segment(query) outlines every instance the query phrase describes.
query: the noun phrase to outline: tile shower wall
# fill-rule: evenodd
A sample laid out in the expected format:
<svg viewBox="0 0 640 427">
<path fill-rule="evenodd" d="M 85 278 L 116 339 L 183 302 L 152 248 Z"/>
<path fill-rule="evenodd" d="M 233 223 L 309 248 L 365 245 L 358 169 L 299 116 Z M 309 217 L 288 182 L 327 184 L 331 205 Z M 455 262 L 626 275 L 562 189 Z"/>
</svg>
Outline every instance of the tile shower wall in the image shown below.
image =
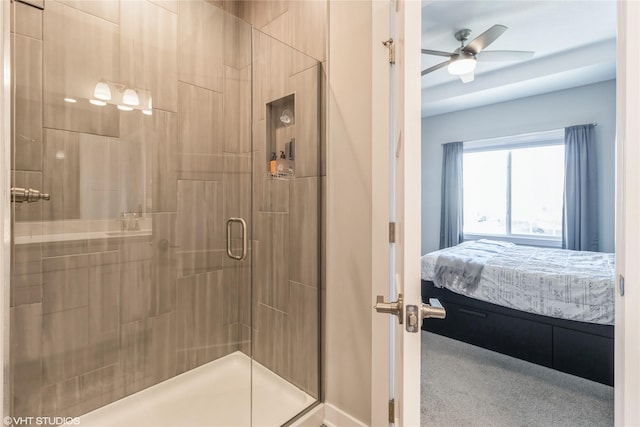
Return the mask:
<svg viewBox="0 0 640 427">
<path fill-rule="evenodd" d="M 238 1 L 235 13 L 260 31 L 305 54 L 321 62 L 325 62 L 326 58 L 328 22 L 327 15 L 327 0 L 263 0 L 261 1 Z"/>
<path fill-rule="evenodd" d="M 16 227 L 27 225 L 32 235 L 61 231 L 67 222 L 92 220 L 91 230 L 118 223 L 120 212 L 143 212 L 153 223 L 150 236 L 13 244 L 11 295 L 11 358 L 12 416 L 81 414 L 239 349 L 314 396 L 318 396 L 318 249 L 319 193 L 323 176 L 320 154 L 318 95 L 322 76 L 317 60 L 325 60 L 325 1 L 178 1 L 174 0 L 122 1 L 31 1 L 43 10 L 16 1 L 12 30 L 15 84 L 15 159 L 13 185 L 41 189 L 52 194 L 51 202 L 13 206 Z M 265 103 L 296 93 L 296 178 L 287 182 L 265 178 L 266 134 Z M 102 108 L 85 103 L 96 82 L 102 78 L 153 92 L 153 116 L 120 112 L 112 104 Z M 224 222 L 229 216 L 252 217 L 252 244 L 248 258 L 239 264 L 224 255 Z M 263 32 L 253 32 L 254 54 L 252 70 L 251 29 L 222 10 L 236 14 Z M 82 99 L 82 106 L 61 101 L 66 95 Z M 255 95 L 251 104 L 251 78 Z"/>
<path fill-rule="evenodd" d="M 251 178 L 250 103 L 251 91 L 251 31 L 248 25 L 222 11 L 238 9 L 233 2 L 177 1 L 45 1 L 43 10 L 16 1 L 12 23 L 15 137 L 13 185 L 51 192 L 51 201 L 13 206 L 15 223 L 12 259 L 11 305 L 11 416 L 77 416 L 241 348 L 249 352 L 251 315 L 240 311 L 239 298 L 249 292 L 251 258 L 239 263 L 225 258 L 225 221 L 228 216 L 250 217 Z M 87 102 L 100 79 L 150 91 L 153 95 L 153 116 L 141 115 L 140 111 L 120 112 L 114 105 L 94 106 Z M 143 235 L 117 236 L 122 212 L 140 212 L 152 226 Z M 73 232 L 78 237 L 63 241 L 31 239 L 49 233 L 55 236 Z M 85 233 L 116 229 L 115 238 L 91 238 Z M 65 96 L 78 99 L 74 105 L 63 101 Z"/>
</svg>

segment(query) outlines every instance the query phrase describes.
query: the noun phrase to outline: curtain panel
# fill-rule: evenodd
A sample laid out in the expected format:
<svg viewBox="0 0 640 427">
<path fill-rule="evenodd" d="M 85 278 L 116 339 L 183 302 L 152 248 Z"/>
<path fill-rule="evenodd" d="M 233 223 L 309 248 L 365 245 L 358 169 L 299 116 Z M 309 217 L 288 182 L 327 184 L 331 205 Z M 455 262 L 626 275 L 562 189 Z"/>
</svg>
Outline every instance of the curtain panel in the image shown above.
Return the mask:
<svg viewBox="0 0 640 427">
<path fill-rule="evenodd" d="M 563 211 L 563 248 L 572 250 L 591 251 L 599 251 L 598 215 L 599 216 L 596 145 L 594 124 L 570 126 L 565 129 L 565 173 Z"/>
<path fill-rule="evenodd" d="M 440 249 L 457 245 L 462 242 L 463 236 L 463 142 L 451 142 L 443 145 L 442 181 L 441 186 L 441 210 L 440 233 Z"/>
</svg>

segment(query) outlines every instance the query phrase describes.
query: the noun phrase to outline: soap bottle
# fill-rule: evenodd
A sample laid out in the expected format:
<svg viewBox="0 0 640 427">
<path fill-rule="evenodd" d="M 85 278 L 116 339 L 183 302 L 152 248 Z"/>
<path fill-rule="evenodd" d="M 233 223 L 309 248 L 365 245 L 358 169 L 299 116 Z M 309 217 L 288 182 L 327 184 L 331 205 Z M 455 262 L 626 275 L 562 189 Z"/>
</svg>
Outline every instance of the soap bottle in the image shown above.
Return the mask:
<svg viewBox="0 0 640 427">
<path fill-rule="evenodd" d="M 281 174 L 285 174 L 288 169 L 288 163 L 286 159 L 286 156 L 284 151 L 280 151 L 280 157 L 277 161 L 277 169 L 276 173 L 280 175 Z"/>
<path fill-rule="evenodd" d="M 271 174 L 276 174 L 277 172 L 277 157 L 275 152 L 272 152 L 271 161 L 270 159 L 269 166 L 269 170 Z"/>
</svg>

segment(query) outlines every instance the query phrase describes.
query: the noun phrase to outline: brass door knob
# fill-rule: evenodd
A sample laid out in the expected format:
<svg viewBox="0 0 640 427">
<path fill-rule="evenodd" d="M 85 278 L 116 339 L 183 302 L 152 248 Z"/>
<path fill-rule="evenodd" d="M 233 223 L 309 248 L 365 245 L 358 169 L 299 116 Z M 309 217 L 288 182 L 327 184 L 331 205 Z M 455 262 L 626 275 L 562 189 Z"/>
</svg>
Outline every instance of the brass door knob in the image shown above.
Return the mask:
<svg viewBox="0 0 640 427">
<path fill-rule="evenodd" d="M 398 300 L 394 302 L 384 302 L 384 297 L 379 295 L 377 297 L 376 305 L 374 306 L 375 310 L 379 313 L 386 313 L 394 315 L 398 317 L 400 324 L 403 324 L 403 303 L 402 294 L 398 294 Z"/>
</svg>

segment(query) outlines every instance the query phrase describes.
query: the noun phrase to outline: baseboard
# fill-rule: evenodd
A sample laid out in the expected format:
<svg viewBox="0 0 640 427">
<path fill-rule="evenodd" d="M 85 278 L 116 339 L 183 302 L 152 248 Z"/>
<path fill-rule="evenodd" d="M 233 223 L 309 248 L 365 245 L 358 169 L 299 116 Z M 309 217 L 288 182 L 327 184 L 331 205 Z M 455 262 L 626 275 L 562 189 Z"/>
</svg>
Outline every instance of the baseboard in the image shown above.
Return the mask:
<svg viewBox="0 0 640 427">
<path fill-rule="evenodd" d="M 324 417 L 325 413 L 324 404 L 321 403 L 315 407 L 308 412 L 299 419 L 292 423 L 289 427 L 319 427 L 323 425 L 324 421 Z"/>
<path fill-rule="evenodd" d="M 324 425 L 327 427 L 367 427 L 367 424 L 363 423 L 345 412 L 334 406 L 329 403 L 324 403 Z"/>
</svg>

